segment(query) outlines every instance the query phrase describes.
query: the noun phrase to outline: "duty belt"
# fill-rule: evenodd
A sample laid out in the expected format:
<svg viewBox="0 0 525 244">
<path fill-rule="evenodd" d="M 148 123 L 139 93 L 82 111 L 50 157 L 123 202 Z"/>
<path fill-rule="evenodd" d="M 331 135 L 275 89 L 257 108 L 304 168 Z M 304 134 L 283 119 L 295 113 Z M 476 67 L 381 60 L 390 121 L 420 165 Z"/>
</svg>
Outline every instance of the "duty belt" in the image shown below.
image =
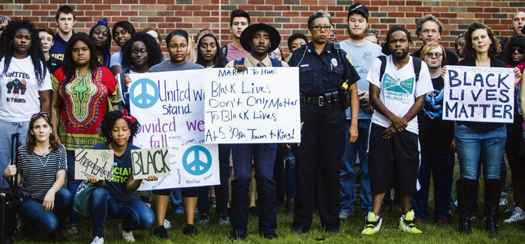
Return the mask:
<svg viewBox="0 0 525 244">
<path fill-rule="evenodd" d="M 304 105 L 315 105 L 327 108 L 327 109 L 331 109 L 335 107 L 338 102 L 339 104 L 339 95 L 337 91 L 333 92 L 328 92 L 323 95 L 319 96 L 307 96 L 303 94 L 301 94 L 301 104 Z"/>
</svg>

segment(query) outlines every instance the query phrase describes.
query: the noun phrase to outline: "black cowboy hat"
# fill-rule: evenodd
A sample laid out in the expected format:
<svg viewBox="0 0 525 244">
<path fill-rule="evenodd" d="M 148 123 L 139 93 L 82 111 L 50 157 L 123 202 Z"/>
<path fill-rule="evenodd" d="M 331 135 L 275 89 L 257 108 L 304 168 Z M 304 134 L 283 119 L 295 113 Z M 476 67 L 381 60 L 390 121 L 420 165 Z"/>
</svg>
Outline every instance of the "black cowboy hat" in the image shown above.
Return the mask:
<svg viewBox="0 0 525 244">
<path fill-rule="evenodd" d="M 242 46 L 246 51 L 251 52 L 251 49 L 250 42 L 253 37 L 253 36 L 257 30 L 265 30 L 269 33 L 271 45 L 268 51 L 268 53 L 273 51 L 274 50 L 279 46 L 281 39 L 279 32 L 273 27 L 267 24 L 263 23 L 258 23 L 249 26 L 243 31 L 240 38 L 240 42 Z"/>
</svg>

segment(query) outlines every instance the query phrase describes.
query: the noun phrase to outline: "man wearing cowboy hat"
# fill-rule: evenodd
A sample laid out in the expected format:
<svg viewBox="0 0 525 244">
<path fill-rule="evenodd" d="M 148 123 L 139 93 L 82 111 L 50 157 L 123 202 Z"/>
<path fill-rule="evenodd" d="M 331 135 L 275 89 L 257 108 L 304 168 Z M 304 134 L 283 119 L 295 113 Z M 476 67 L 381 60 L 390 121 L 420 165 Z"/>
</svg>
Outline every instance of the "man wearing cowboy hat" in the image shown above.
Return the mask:
<svg viewBox="0 0 525 244">
<path fill-rule="evenodd" d="M 231 205 L 232 209 L 231 224 L 233 229 L 231 235 L 232 239 L 244 239 L 247 233 L 248 215 L 249 188 L 251 177 L 250 176 L 252 157 L 255 163 L 255 178 L 257 183 L 258 195 L 258 201 L 260 209 L 259 214 L 259 231 L 266 239 L 272 239 L 278 237 L 275 233 L 277 225 L 276 220 L 276 198 L 275 183 L 273 175 L 277 144 L 273 143 L 266 144 L 232 144 L 232 149 L 234 173 L 234 177 L 231 183 L 232 187 L 232 201 Z M 236 68 L 241 70 L 247 67 L 288 67 L 287 63 L 277 60 L 272 60 L 267 55 L 279 46 L 281 39 L 279 32 L 272 26 L 262 23 L 258 23 L 248 27 L 241 33 L 240 42 L 243 48 L 251 54 L 245 58 L 239 59 L 229 62 L 225 68 Z"/>
</svg>

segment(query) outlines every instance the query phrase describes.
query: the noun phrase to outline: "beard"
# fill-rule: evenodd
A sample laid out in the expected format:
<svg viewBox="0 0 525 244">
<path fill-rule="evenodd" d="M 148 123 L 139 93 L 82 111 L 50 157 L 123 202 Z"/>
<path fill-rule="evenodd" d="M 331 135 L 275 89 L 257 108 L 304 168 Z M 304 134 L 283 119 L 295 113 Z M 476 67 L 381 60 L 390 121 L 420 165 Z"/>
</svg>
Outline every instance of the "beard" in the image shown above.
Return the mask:
<svg viewBox="0 0 525 244">
<path fill-rule="evenodd" d="M 401 54 L 397 54 L 394 52 L 392 52 L 392 55 L 393 59 L 399 61 L 405 59 L 408 54 L 408 51 L 405 49 L 401 50 L 404 52 Z"/>
<path fill-rule="evenodd" d="M 352 32 L 350 28 L 348 28 L 349 37 L 354 40 L 361 40 L 365 38 L 368 28 L 365 28 L 362 32 L 361 34 L 357 34 Z"/>
</svg>

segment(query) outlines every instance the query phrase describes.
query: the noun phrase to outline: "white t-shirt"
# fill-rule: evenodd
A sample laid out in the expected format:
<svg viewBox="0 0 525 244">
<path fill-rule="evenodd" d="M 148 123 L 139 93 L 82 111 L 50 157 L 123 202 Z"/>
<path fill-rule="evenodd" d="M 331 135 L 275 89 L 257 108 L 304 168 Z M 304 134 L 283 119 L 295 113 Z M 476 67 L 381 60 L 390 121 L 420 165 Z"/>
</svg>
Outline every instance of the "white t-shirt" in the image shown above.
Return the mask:
<svg viewBox="0 0 525 244">
<path fill-rule="evenodd" d="M 32 61 L 30 55 L 27 58 L 21 59 L 12 58 L 7 73 L 3 76 L 1 71 L 4 66 L 4 60 L 0 60 L 0 119 L 9 122 L 22 122 L 29 121 L 32 115 L 41 112 L 39 96 L 39 91 L 53 90 L 49 72 L 43 63 L 40 64 L 46 69 L 46 74 L 43 82 L 39 87 L 37 78 L 35 74 Z"/>
<path fill-rule="evenodd" d="M 381 61 L 377 58 L 373 63 L 368 74 L 367 79 L 370 83 L 380 88 L 379 98 L 386 108 L 398 117 L 402 117 L 406 115 L 415 102 L 415 98 L 425 95 L 433 90 L 433 86 L 427 65 L 422 61 L 419 80 L 415 83 L 415 73 L 413 65 L 413 58 L 409 57 L 409 62 L 399 70 L 393 63 L 391 54 L 386 58 L 387 62 L 385 72 L 381 81 L 379 80 Z M 388 128 L 392 124 L 390 120 L 376 110 L 375 110 L 372 117 L 372 123 Z M 407 130 L 418 135 L 418 126 L 417 115 L 413 119 L 408 122 Z"/>
<path fill-rule="evenodd" d="M 116 52 L 111 55 L 110 62 L 110 68 L 114 66 L 121 66 L 121 58 L 122 52 Z"/>
</svg>

